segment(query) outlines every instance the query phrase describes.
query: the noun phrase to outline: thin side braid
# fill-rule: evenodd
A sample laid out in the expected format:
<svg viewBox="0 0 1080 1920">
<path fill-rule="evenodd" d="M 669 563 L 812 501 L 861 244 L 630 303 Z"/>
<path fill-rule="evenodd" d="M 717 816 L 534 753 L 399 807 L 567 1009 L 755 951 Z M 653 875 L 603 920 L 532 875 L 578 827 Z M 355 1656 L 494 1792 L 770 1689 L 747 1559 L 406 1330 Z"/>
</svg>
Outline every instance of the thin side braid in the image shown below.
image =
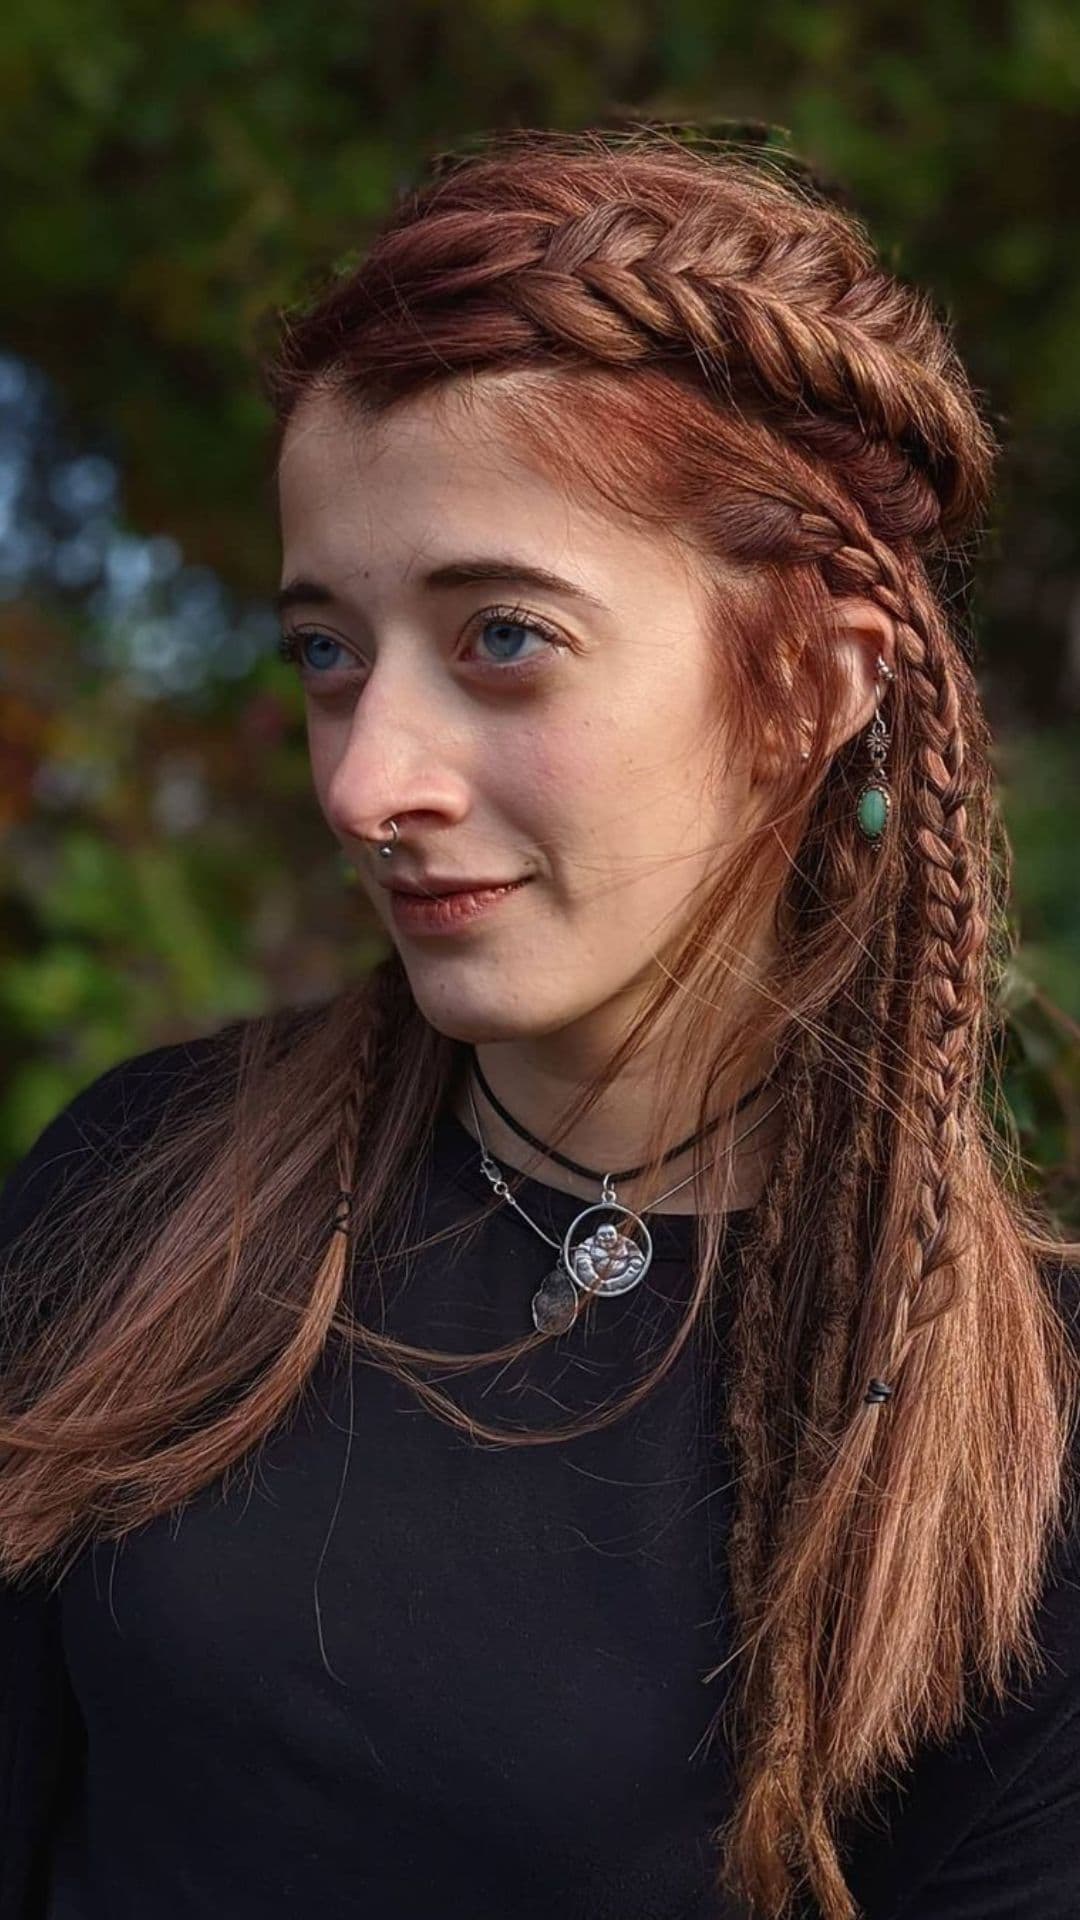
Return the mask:
<svg viewBox="0 0 1080 1920">
<path fill-rule="evenodd" d="M 771 1550 L 771 1519 L 788 1471 L 781 1444 L 769 1417 L 773 1405 L 768 1385 L 775 1368 L 777 1328 L 773 1269 L 789 1226 L 791 1193 L 806 1162 L 814 1127 L 814 1072 L 818 1050 L 817 1036 L 809 1029 L 799 1037 L 786 1077 L 786 1122 L 769 1178 L 755 1213 L 754 1235 L 746 1250 L 744 1279 L 740 1286 L 732 1335 L 735 1355 L 726 1417 L 738 1460 L 738 1491 L 729 1552 L 733 1598 L 740 1618 L 748 1627 L 753 1623 L 755 1601 Z"/>
<path fill-rule="evenodd" d="M 981 1006 L 981 977 L 989 931 L 985 897 L 974 885 L 968 839 L 965 742 L 960 725 L 960 675 L 967 671 L 954 652 L 948 651 L 931 605 L 903 578 L 894 553 L 868 535 L 864 546 L 849 545 L 848 532 L 816 515 L 803 515 L 803 530 L 836 543 L 820 560 L 828 583 L 838 592 L 860 591 L 875 599 L 895 621 L 897 655 L 910 703 L 910 721 L 918 746 L 914 795 L 917 812 L 911 828 L 925 929 L 922 973 L 913 1016 L 924 1040 L 918 1056 L 925 1060 L 928 1134 L 925 1175 L 917 1193 L 915 1221 L 921 1256 L 909 1303 L 911 1308 L 952 1254 L 950 1169 L 960 1143 L 962 1111 L 979 1095 L 971 1072 L 972 1030 Z M 917 1307 L 912 1319 L 897 1329 L 900 1344 L 892 1365 L 899 1364 L 908 1345 L 904 1335 L 921 1324 Z"/>
<path fill-rule="evenodd" d="M 733 1593 L 745 1628 L 755 1625 L 753 1605 L 791 1519 L 809 1497 L 837 1436 L 852 1411 L 847 1403 L 853 1322 L 858 1313 L 866 1271 L 866 1248 L 859 1232 L 872 1162 L 868 1153 L 878 1075 L 871 1069 L 862 1087 L 853 1084 L 848 1123 L 830 1151 L 814 1123 L 814 1086 L 826 1048 L 816 1036 L 807 1036 L 804 1123 L 784 1163 L 777 1162 L 765 1211 L 766 1220 L 782 1219 L 788 1231 L 810 1171 L 830 1167 L 828 1204 L 816 1210 L 821 1232 L 803 1251 L 808 1268 L 796 1350 L 785 1355 L 793 1375 L 804 1382 L 801 1411 L 789 1447 L 775 1444 L 776 1412 L 770 1386 L 770 1361 L 775 1368 L 781 1330 L 751 1307 L 757 1288 L 753 1274 L 745 1275 L 741 1335 L 758 1364 L 739 1369 L 733 1425 L 742 1442 L 739 1515 L 730 1546 Z M 741 1747 L 746 1781 L 770 1779 L 780 1798 L 810 1809 L 804 1832 L 805 1845 L 822 1885 L 842 1904 L 843 1886 L 816 1785 L 813 1715 L 818 1703 L 805 1681 L 812 1628 L 805 1595 L 802 1611 L 787 1610 L 782 1632 L 774 1629 L 768 1662 L 751 1662 L 740 1707 Z M 784 1265 L 790 1281 L 799 1259 L 788 1246 Z M 783 1245 L 780 1239 L 765 1257 L 775 1269 Z M 832 1014 L 850 1022 L 847 1002 L 842 1001 Z M 777 1300 L 774 1269 L 770 1296 Z"/>
</svg>

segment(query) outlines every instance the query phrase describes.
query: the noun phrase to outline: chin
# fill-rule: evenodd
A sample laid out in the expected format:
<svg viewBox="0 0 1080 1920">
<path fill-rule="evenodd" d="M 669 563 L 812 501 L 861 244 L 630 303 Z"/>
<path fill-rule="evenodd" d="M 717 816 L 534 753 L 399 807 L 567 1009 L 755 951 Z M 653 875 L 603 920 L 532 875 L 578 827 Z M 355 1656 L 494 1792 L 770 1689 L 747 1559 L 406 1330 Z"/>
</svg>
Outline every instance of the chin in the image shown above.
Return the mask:
<svg viewBox="0 0 1080 1920">
<path fill-rule="evenodd" d="M 448 1038 L 474 1045 L 540 1037 L 558 1032 L 581 1017 L 581 1009 L 561 1009 L 528 1003 L 510 994 L 456 992 L 449 989 L 448 983 L 425 977 L 417 969 L 409 973 L 410 986 L 417 1005 L 431 1026 Z"/>
<path fill-rule="evenodd" d="M 558 1030 L 563 1023 L 556 1022 L 549 1026 L 528 1018 L 523 1012 L 508 1009 L 503 1013 L 489 1007 L 483 1009 L 454 1005 L 436 998 L 434 1002 L 414 994 L 418 1006 L 431 1026 L 448 1038 L 473 1045 L 510 1041 Z"/>
</svg>

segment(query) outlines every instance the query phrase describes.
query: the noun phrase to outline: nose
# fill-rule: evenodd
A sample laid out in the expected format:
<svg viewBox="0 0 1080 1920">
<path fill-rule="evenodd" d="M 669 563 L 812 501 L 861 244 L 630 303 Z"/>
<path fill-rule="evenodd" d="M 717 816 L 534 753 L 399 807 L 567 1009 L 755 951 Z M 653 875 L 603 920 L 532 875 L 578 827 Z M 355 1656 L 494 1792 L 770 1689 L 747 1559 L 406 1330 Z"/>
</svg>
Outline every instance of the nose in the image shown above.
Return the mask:
<svg viewBox="0 0 1080 1920">
<path fill-rule="evenodd" d="M 324 812 L 334 833 L 343 844 L 364 842 L 368 850 L 392 837 L 391 820 L 397 824 L 399 844 L 460 822 L 469 811 L 466 778 L 456 763 L 454 734 L 448 726 L 444 703 L 437 703 L 432 690 L 400 664 L 395 671 L 385 658 L 373 669 L 354 708 L 348 733 L 324 790 Z"/>
</svg>

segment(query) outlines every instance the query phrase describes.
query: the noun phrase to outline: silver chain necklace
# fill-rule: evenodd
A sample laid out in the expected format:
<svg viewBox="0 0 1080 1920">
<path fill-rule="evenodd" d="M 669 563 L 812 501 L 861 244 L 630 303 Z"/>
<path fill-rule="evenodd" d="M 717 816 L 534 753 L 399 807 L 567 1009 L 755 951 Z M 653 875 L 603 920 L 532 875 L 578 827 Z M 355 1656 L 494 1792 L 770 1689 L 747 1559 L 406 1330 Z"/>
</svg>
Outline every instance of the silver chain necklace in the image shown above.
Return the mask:
<svg viewBox="0 0 1080 1920">
<path fill-rule="evenodd" d="M 511 1191 L 501 1167 L 490 1154 L 483 1135 L 470 1081 L 466 1088 L 480 1151 L 480 1168 L 499 1199 L 506 1202 L 547 1245 L 556 1249 L 559 1258 L 532 1298 L 532 1319 L 537 1331 L 553 1335 L 566 1331 L 576 1320 L 579 1293 L 618 1295 L 638 1285 L 650 1268 L 653 1252 L 652 1239 L 643 1216 L 619 1202 L 612 1175 L 602 1177 L 600 1200 L 577 1213 L 561 1241 L 552 1238 L 526 1213 Z M 727 1153 L 756 1131 L 781 1103 L 779 1099 L 728 1144 Z M 696 1170 L 648 1203 L 650 1211 L 697 1179 Z M 581 1234 L 584 1224 L 592 1220 L 591 1230 Z"/>
</svg>

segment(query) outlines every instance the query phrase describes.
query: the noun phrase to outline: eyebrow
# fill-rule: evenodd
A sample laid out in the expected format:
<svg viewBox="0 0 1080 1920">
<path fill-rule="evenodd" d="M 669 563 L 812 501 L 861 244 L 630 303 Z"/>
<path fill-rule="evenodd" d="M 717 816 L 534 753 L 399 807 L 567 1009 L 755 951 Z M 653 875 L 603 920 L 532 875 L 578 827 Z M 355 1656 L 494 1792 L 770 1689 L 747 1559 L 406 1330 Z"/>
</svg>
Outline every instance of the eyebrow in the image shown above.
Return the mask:
<svg viewBox="0 0 1080 1920">
<path fill-rule="evenodd" d="M 610 611 L 602 601 L 579 585 L 549 570 L 510 556 L 494 556 L 464 559 L 439 566 L 423 575 L 420 584 L 429 589 L 451 589 L 483 582 L 500 582 L 510 586 L 520 585 L 541 589 L 593 607 L 604 612 Z M 274 608 L 279 615 L 296 605 L 324 605 L 332 603 L 336 597 L 330 588 L 311 579 L 297 578 L 286 583 L 275 595 Z"/>
</svg>

